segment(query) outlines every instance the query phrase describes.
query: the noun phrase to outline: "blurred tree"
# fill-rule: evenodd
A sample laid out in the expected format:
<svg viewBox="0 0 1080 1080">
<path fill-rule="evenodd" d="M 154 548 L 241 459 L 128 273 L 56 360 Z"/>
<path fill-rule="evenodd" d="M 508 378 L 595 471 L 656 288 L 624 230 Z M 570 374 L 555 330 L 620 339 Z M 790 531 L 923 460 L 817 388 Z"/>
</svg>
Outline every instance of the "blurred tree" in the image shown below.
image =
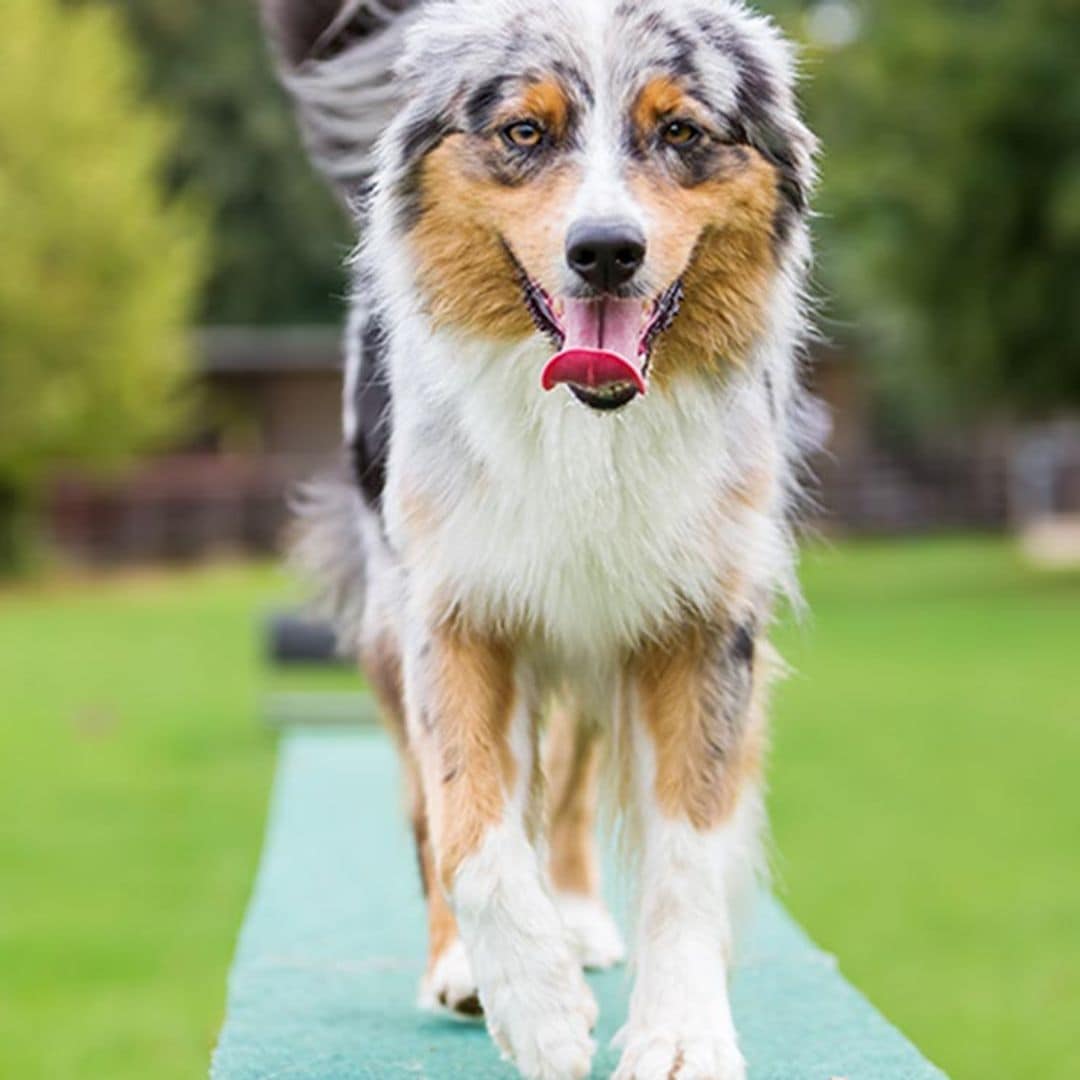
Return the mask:
<svg viewBox="0 0 1080 1080">
<path fill-rule="evenodd" d="M 196 189 L 213 214 L 211 271 L 201 304 L 200 318 L 211 323 L 272 323 L 335 322 L 341 319 L 346 281 L 342 266 L 352 237 L 346 214 L 314 174 L 300 145 L 292 112 L 275 78 L 253 0 L 111 0 L 125 15 L 145 55 L 151 94 L 177 118 L 183 136 L 171 148 L 170 175 L 175 184 Z"/>
<path fill-rule="evenodd" d="M 856 4 L 841 0 L 811 4 L 773 4 L 803 13 L 785 20 L 809 38 L 807 96 L 813 123 L 824 141 L 824 183 L 819 203 L 825 289 L 838 315 L 857 324 L 863 345 L 887 384 L 915 416 L 931 417 L 992 407 L 1019 414 L 1043 414 L 1080 403 L 1080 11 L 1080 0 L 893 0 Z"/>
<path fill-rule="evenodd" d="M 202 236 L 199 219 L 188 206 L 162 204 L 159 175 L 171 132 L 159 115 L 139 105 L 136 66 L 122 26 L 114 13 L 92 5 L 72 11 L 56 0 L 6 0 L 0 46 L 0 314 L 0 571 L 12 569 L 18 560 L 36 485 L 48 466 L 66 458 L 111 465 L 164 432 L 177 414 L 179 386 L 186 369 L 186 322 L 198 279 Z"/>
</svg>

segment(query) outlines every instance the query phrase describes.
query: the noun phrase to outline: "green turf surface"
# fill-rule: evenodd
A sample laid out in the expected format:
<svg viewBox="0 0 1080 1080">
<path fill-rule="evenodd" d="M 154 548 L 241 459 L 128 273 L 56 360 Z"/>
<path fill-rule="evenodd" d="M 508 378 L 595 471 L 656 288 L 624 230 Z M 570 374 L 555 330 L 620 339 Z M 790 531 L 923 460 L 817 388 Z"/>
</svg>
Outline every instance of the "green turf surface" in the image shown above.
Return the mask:
<svg viewBox="0 0 1080 1080">
<path fill-rule="evenodd" d="M 264 852 L 230 976 L 228 1017 L 213 1059 L 212 1080 L 484 1080 L 514 1080 L 515 1070 L 502 1059 L 483 1028 L 436 1016 L 418 1016 L 415 1006 L 418 973 L 425 961 L 424 914 L 406 822 L 393 812 L 401 799 L 393 748 L 382 734 L 370 729 L 350 732 L 304 731 L 291 733 L 282 744 Z M 763 898 L 743 940 L 732 990 L 734 1013 L 751 1080 L 819 1080 L 842 1077 L 882 1080 L 945 1080 L 838 974 L 835 960 L 812 945 L 772 899 Z M 625 968 L 588 976 L 599 1007 L 593 1075 L 598 1080 L 613 1075 L 621 1055 L 611 1042 L 628 1015 L 630 984 Z M 625 910 L 625 874 L 613 874 L 606 884 L 616 912 Z"/>
<path fill-rule="evenodd" d="M 809 557 L 804 575 L 814 615 L 804 629 L 785 628 L 780 645 L 797 672 L 778 694 L 772 785 L 781 896 L 819 942 L 840 957 L 846 975 L 953 1077 L 989 1080 L 1070 1080 L 1080 1074 L 1080 856 L 1080 577 L 1028 572 L 1003 543 L 968 541 L 847 547 Z M 221 1016 L 226 972 L 257 859 L 275 748 L 254 722 L 257 696 L 268 684 L 257 663 L 252 615 L 284 590 L 279 576 L 261 569 L 222 569 L 203 573 L 0 592 L 0 1076 L 124 1080 L 202 1076 Z"/>
</svg>

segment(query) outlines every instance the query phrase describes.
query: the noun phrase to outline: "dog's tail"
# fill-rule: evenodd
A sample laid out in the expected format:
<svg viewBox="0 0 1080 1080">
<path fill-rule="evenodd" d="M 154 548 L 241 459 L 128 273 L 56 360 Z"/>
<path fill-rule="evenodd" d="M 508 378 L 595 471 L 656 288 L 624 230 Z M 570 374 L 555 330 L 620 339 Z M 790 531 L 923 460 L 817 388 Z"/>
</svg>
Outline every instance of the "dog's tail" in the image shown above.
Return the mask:
<svg viewBox="0 0 1080 1080">
<path fill-rule="evenodd" d="M 361 192 L 372 170 L 374 144 L 394 114 L 398 95 L 392 71 L 402 51 L 404 31 L 422 5 L 423 0 L 260 0 L 264 22 L 276 53 L 282 80 L 295 100 L 306 145 L 316 166 L 351 200 Z"/>
<path fill-rule="evenodd" d="M 313 590 L 312 613 L 331 623 L 336 631 L 340 653 L 355 659 L 360 657 L 367 588 L 367 553 L 363 522 L 366 511 L 356 486 L 343 475 L 327 475 L 302 486 L 293 501 L 294 523 L 289 540 L 289 565 Z"/>
</svg>

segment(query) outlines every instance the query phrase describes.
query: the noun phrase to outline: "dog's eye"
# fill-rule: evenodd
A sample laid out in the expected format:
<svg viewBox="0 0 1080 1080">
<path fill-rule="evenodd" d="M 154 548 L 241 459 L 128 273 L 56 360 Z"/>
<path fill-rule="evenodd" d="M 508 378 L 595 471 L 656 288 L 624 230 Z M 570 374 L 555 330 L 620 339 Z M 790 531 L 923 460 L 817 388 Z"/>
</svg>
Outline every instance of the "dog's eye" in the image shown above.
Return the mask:
<svg viewBox="0 0 1080 1080">
<path fill-rule="evenodd" d="M 661 137 L 665 144 L 680 149 L 686 149 L 695 145 L 703 138 L 704 132 L 695 124 L 686 120 L 675 120 L 665 124 L 661 130 Z"/>
<path fill-rule="evenodd" d="M 515 122 L 508 125 L 502 130 L 502 136 L 507 145 L 514 148 L 527 150 L 534 149 L 540 145 L 544 138 L 544 129 L 538 122 L 529 120 Z"/>
</svg>

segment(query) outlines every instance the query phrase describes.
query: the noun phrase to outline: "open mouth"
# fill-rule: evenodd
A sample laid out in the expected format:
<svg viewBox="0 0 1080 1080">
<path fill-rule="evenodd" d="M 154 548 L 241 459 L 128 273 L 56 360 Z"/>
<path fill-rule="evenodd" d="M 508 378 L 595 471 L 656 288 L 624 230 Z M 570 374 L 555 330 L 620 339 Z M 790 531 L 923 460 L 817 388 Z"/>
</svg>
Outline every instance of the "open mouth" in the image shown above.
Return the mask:
<svg viewBox="0 0 1080 1080">
<path fill-rule="evenodd" d="M 627 300 L 607 296 L 593 299 L 552 298 L 540 285 L 525 276 L 524 283 L 526 303 L 538 328 L 552 339 L 558 351 L 547 364 L 542 375 L 542 388 L 548 392 L 561 385 L 567 386 L 579 401 L 598 411 L 611 411 L 623 407 L 640 394 L 646 393 L 649 359 L 655 341 L 673 322 L 678 312 L 683 293 L 681 282 L 676 282 L 655 301 Z"/>
</svg>

